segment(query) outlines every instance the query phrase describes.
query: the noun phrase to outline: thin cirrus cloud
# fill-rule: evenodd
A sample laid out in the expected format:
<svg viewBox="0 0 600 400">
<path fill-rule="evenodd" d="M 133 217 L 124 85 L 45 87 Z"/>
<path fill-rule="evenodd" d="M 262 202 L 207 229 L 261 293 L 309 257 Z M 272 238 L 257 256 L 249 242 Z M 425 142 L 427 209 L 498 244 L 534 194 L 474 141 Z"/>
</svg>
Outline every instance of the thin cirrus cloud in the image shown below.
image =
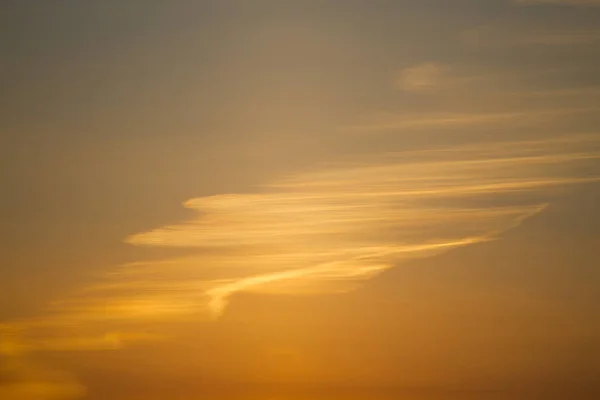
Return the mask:
<svg viewBox="0 0 600 400">
<path fill-rule="evenodd" d="M 349 292 L 389 268 L 409 268 L 407 261 L 499 238 L 528 218 L 542 212 L 557 192 L 569 186 L 599 181 L 600 136 L 597 131 L 580 134 L 595 129 L 600 93 L 593 75 L 593 47 L 600 42 L 600 31 L 588 19 L 548 18 L 555 10 L 590 15 L 598 10 L 600 0 L 507 0 L 512 10 L 504 21 L 449 35 L 450 41 L 430 47 L 430 34 L 406 36 L 423 37 L 417 51 L 392 54 L 406 44 L 392 37 L 390 43 L 370 45 L 387 28 L 360 35 L 366 46 L 335 46 L 333 75 L 327 77 L 327 65 L 314 78 L 337 82 L 339 66 L 357 60 L 356 71 L 370 71 L 355 78 L 343 93 L 357 93 L 375 80 L 378 88 L 355 101 L 365 118 L 344 115 L 346 125 L 335 128 L 330 137 L 340 149 L 333 150 L 330 158 L 346 156 L 343 160 L 275 179 L 257 186 L 253 191 L 198 197 L 183 202 L 192 217 L 125 238 L 124 242 L 138 247 L 186 249 L 188 256 L 143 260 L 113 267 L 71 294 L 52 303 L 36 317 L 16 319 L 0 325 L 0 399 L 49 400 L 85 398 L 86 388 L 72 375 L 33 361 L 41 353 L 73 352 L 80 356 L 90 351 L 110 351 L 175 338 L 182 326 L 205 327 L 234 309 L 229 305 L 245 298 L 240 293 L 258 293 L 264 296 L 306 296 Z M 230 106 L 233 119 L 239 110 L 242 119 L 267 121 L 268 130 L 300 111 L 293 101 L 279 107 L 269 100 L 279 97 L 279 78 L 262 80 L 263 67 L 288 68 L 268 55 L 268 46 L 285 46 L 286 38 L 263 42 L 259 33 L 255 47 L 244 46 L 241 61 L 258 60 L 261 72 L 248 71 L 248 91 L 267 83 L 264 99 L 254 96 L 247 106 L 236 98 Z M 231 151 L 253 152 L 270 146 L 241 131 L 240 137 L 248 137 L 252 146 L 232 144 Z M 293 64 L 293 72 L 281 75 L 284 95 L 289 95 L 285 78 L 304 84 L 302 65 Z M 223 54 L 224 63 L 235 65 L 238 43 L 237 38 Z M 314 108 L 327 113 L 339 106 L 333 101 L 314 101 Z M 487 15 L 477 21 L 498 21 L 497 15 Z M 187 178 L 197 175 L 197 169 L 182 170 Z M 317 37 L 336 36 L 336 27 Z M 395 17 L 389 22 L 394 31 L 399 26 Z M 372 25 L 356 24 L 352 16 L 349 27 Z M 440 29 L 464 24 L 440 24 Z M 396 75 L 379 73 L 396 69 Z M 368 154 L 352 154 L 358 148 Z M 431 58 L 412 58 L 427 53 Z M 355 110 L 351 98 L 347 109 Z M 276 150 L 284 158 L 288 152 Z"/>
<path fill-rule="evenodd" d="M 393 87 L 401 92 L 421 94 L 439 94 L 439 92 L 467 88 L 472 88 L 474 84 L 480 83 L 484 77 L 464 71 L 459 70 L 447 64 L 432 62 L 425 62 L 400 69 L 397 73 L 393 82 Z"/>
<path fill-rule="evenodd" d="M 434 90 L 439 88 L 440 85 L 446 82 L 444 66 L 434 63 L 425 63 L 415 66 L 409 67 L 400 71 L 394 83 L 397 89 L 413 92 L 421 92 Z"/>
<path fill-rule="evenodd" d="M 568 119 L 597 113 L 598 88 L 594 86 L 544 89 L 514 83 L 531 80 L 531 75 L 539 76 L 545 74 L 549 77 L 567 74 L 569 70 L 526 71 L 512 72 L 489 70 L 485 74 L 465 66 L 460 67 L 432 62 L 427 62 L 403 68 L 399 70 L 392 84 L 402 105 L 396 109 L 378 110 L 357 116 L 350 123 L 337 127 L 341 133 L 390 133 L 402 130 L 440 131 L 453 128 L 504 127 L 512 129 L 533 124 L 545 124 L 551 121 L 564 121 Z M 497 32 L 489 26 L 463 33 L 463 38 L 470 38 L 476 31 L 478 37 L 483 36 L 482 31 Z M 587 33 L 586 39 L 600 37 L 600 33 Z M 545 41 L 542 34 L 538 42 Z M 564 101 L 569 96 L 571 101 Z"/>
<path fill-rule="evenodd" d="M 517 27 L 490 25 L 485 25 L 464 31 L 460 35 L 463 42 L 472 46 L 514 47 L 533 46 L 554 46 L 585 45 L 594 44 L 600 42 L 600 30 L 593 28 L 588 28 L 574 27 L 571 29 L 557 29 L 541 28 L 535 29 L 528 27 Z"/>
<path fill-rule="evenodd" d="M 377 114 L 363 122 L 359 122 L 341 127 L 340 130 L 351 132 L 384 132 L 402 129 L 447 128 L 483 125 L 488 124 L 518 124 L 548 121 L 552 119 L 556 120 L 576 114 L 597 111 L 596 107 L 584 106 L 586 107 L 571 107 L 525 111 L 495 110 L 484 112 L 445 112 L 423 113 L 408 113 L 404 112 Z M 517 95 L 531 96 L 530 92 Z"/>
<path fill-rule="evenodd" d="M 196 212 L 196 217 L 184 222 L 133 235 L 125 240 L 136 246 L 191 248 L 199 251 L 187 257 L 132 263 L 115 268 L 93 284 L 50 306 L 45 316 L 6 323 L 0 327 L 3 338 L 0 354 L 15 361 L 9 368 L 11 375 L 24 377 L 0 387 L 0 392 L 16 399 L 68 399 L 81 397 L 85 389 L 71 378 L 50 371 L 31 376 L 32 367 L 24 362 L 28 354 L 39 352 L 107 350 L 167 338 L 174 321 L 209 321 L 222 315 L 235 293 L 248 292 L 306 295 L 348 291 L 377 274 L 410 259 L 430 256 L 457 247 L 495 239 L 527 218 L 542 211 L 551 193 L 562 186 L 600 180 L 599 176 L 584 176 L 576 173 L 577 167 L 600 158 L 600 139 L 597 134 L 582 134 L 536 140 L 509 141 L 386 153 L 362 157 L 286 177 L 261 187 L 254 193 L 207 196 L 188 200 L 184 206 Z"/>
<path fill-rule="evenodd" d="M 182 258 L 132 263 L 120 266 L 67 299 L 53 303 L 44 317 L 5 323 L 0 332 L 18 332 L 0 348 L 1 353 L 43 351 L 78 351 L 84 349 L 112 349 L 131 344 L 164 338 L 163 334 L 147 334 L 145 327 L 174 319 L 212 319 L 224 313 L 232 296 L 241 292 L 304 294 L 347 291 L 380 272 L 414 257 L 425 257 L 449 249 L 491 239 L 543 209 L 542 198 L 558 187 L 597 179 L 568 172 L 599 157 L 597 133 L 531 140 L 501 141 L 399 152 L 378 153 L 286 177 L 258 188 L 255 193 L 218 195 L 191 199 L 183 204 L 198 215 L 192 220 L 129 236 L 125 241 L 136 246 L 189 248 L 198 250 L 198 254 Z M 400 70 L 393 84 L 400 97 L 407 95 L 436 100 L 425 108 L 409 108 L 397 113 L 378 113 L 375 118 L 341 127 L 341 131 L 396 133 L 407 128 L 439 131 L 443 128 L 505 126 L 513 130 L 520 124 L 546 122 L 596 110 L 579 92 L 505 92 L 496 89 L 515 77 L 476 73 L 433 62 L 425 62 Z M 572 97 L 576 100 L 560 107 L 536 100 L 536 106 L 528 110 L 513 100 L 530 97 Z"/>
<path fill-rule="evenodd" d="M 129 237 L 127 241 L 135 245 L 200 248 L 213 250 L 211 256 L 197 256 L 182 262 L 185 272 L 150 265 L 152 272 L 145 278 L 157 282 L 177 281 L 177 276 L 193 276 L 198 285 L 187 295 L 198 296 L 200 291 L 205 297 L 197 297 L 205 310 L 215 316 L 223 312 L 230 296 L 240 291 L 260 291 L 264 288 L 293 282 L 295 289 L 304 292 L 335 287 L 369 277 L 406 259 L 425 256 L 450 248 L 487 240 L 525 218 L 540 211 L 543 206 L 536 202 L 490 206 L 452 207 L 452 199 L 462 204 L 488 196 L 501 197 L 517 193 L 542 192 L 557 186 L 592 180 L 597 178 L 577 178 L 563 174 L 563 166 L 598 159 L 598 153 L 578 147 L 584 142 L 596 144 L 596 136 L 583 135 L 553 140 L 492 144 L 435 151 L 396 153 L 374 159 L 296 175 L 267 186 L 260 193 L 202 197 L 185 202 L 186 207 L 197 211 L 198 217 L 185 223 L 164 227 Z M 144 277 L 144 266 L 140 265 L 132 272 L 123 267 L 123 273 Z M 302 288 L 302 281 L 310 286 Z"/>
<path fill-rule="evenodd" d="M 93 285 L 83 288 L 73 296 L 53 304 L 45 317 L 6 324 L 2 331 L 49 333 L 38 340 L 29 340 L 25 346 L 15 339 L 12 347 L 5 343 L 3 353 L 13 350 L 77 350 L 83 348 L 117 348 L 127 343 L 158 339 L 162 336 L 139 333 L 139 327 L 175 318 L 212 318 L 223 313 L 232 294 L 247 291 L 299 294 L 346 291 L 356 284 L 407 259 L 427 256 L 455 247 L 492 239 L 544 208 L 540 200 L 556 187 L 598 180 L 596 176 L 576 176 L 573 168 L 600 158 L 598 135 L 590 134 L 539 140 L 471 144 L 447 148 L 394 152 L 361 158 L 288 177 L 264 186 L 255 193 L 207 196 L 188 200 L 184 206 L 196 212 L 197 217 L 183 223 L 163 227 L 130 236 L 125 241 L 136 246 L 191 248 L 203 251 L 187 257 L 127 264 L 114 269 Z M 75 325 L 79 340 L 60 338 Z"/>
</svg>

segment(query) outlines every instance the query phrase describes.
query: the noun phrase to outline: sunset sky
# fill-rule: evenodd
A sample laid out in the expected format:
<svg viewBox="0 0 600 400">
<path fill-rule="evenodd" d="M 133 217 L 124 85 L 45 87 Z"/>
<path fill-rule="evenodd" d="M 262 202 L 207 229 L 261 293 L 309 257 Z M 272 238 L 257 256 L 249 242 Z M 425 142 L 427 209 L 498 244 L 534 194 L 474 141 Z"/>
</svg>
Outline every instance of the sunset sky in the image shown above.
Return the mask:
<svg viewBox="0 0 600 400">
<path fill-rule="evenodd" d="M 0 400 L 249 400 L 600 399 L 600 0 L 4 0 L 0 5 L 0 185 Z"/>
</svg>

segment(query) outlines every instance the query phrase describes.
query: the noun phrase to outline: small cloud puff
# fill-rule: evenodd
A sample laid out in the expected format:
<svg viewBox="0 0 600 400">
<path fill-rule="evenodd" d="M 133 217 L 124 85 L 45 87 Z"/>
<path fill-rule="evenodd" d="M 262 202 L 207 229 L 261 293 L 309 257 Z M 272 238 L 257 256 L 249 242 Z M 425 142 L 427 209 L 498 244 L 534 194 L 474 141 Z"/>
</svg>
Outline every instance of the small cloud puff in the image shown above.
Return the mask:
<svg viewBox="0 0 600 400">
<path fill-rule="evenodd" d="M 395 80 L 394 85 L 397 89 L 410 92 L 425 92 L 438 89 L 444 82 L 444 77 L 445 69 L 440 65 L 433 63 L 425 63 L 401 70 Z"/>
</svg>

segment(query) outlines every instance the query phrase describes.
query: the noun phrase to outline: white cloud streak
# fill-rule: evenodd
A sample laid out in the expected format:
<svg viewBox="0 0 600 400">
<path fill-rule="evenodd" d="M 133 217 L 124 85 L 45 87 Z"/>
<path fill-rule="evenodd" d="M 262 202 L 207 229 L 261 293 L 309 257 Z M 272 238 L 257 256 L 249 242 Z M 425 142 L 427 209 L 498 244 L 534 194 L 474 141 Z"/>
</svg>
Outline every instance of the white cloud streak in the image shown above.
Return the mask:
<svg viewBox="0 0 600 400">
<path fill-rule="evenodd" d="M 467 30 L 461 33 L 461 38 L 466 44 L 479 47 L 511 47 L 538 46 L 564 46 L 597 44 L 600 40 L 600 31 L 596 28 L 587 28 L 575 27 L 568 29 L 535 28 L 523 26 L 516 26 L 486 25 Z"/>
<path fill-rule="evenodd" d="M 418 153 L 393 154 L 360 164 L 335 167 L 297 175 L 270 185 L 267 190 L 255 194 L 223 195 L 198 198 L 186 202 L 186 207 L 197 210 L 198 218 L 184 224 L 165 227 L 127 238 L 129 243 L 149 246 L 219 248 L 228 256 L 197 258 L 198 274 L 204 269 L 214 268 L 213 283 L 204 282 L 209 300 L 208 309 L 215 314 L 222 313 L 227 298 L 236 292 L 259 289 L 263 285 L 292 280 L 337 280 L 365 278 L 404 259 L 488 239 L 524 217 L 540 211 L 539 204 L 490 207 L 455 207 L 442 204 L 454 201 L 459 203 L 478 197 L 501 197 L 513 193 L 542 192 L 554 187 L 597 179 L 562 176 L 551 166 L 571 164 L 599 158 L 598 153 L 581 151 L 563 152 L 570 145 L 581 145 L 582 138 L 492 144 Z M 247 275 L 235 279 L 227 275 L 244 271 Z M 163 271 L 166 277 L 173 272 Z M 187 266 L 186 273 L 193 273 Z"/>
<path fill-rule="evenodd" d="M 429 256 L 457 247 L 494 239 L 544 208 L 538 199 L 547 198 L 557 187 L 600 180 L 597 176 L 578 176 L 576 166 L 600 159 L 600 135 L 584 134 L 551 139 L 471 144 L 456 147 L 385 153 L 360 158 L 290 176 L 263 186 L 254 193 L 209 196 L 190 199 L 184 205 L 196 212 L 196 217 L 184 223 L 167 226 L 130 236 L 126 241 L 134 245 L 195 248 L 199 252 L 187 257 L 127 264 L 116 268 L 99 281 L 52 305 L 42 317 L 12 321 L 1 326 L 0 355 L 23 361 L 28 353 L 118 349 L 128 344 L 164 339 L 164 334 L 150 334 L 152 327 L 169 326 L 171 321 L 210 320 L 224 313 L 231 297 L 240 292 L 306 294 L 349 291 L 359 283 L 406 260 Z M 80 395 L 83 389 L 75 382 L 43 375 L 0 384 L 0 393 L 17 400 L 70 399 Z"/>
<path fill-rule="evenodd" d="M 160 228 L 130 236 L 126 242 L 141 246 L 198 248 L 201 253 L 183 258 L 133 263 L 122 266 L 107 274 L 104 279 L 53 305 L 46 317 L 13 322 L 8 328 L 25 332 L 38 329 L 50 333 L 41 340 L 26 339 L 20 348 L 18 339 L 2 351 L 19 349 L 24 351 L 96 349 L 121 347 L 123 343 L 156 339 L 139 333 L 138 326 L 176 318 L 199 318 L 220 315 L 233 294 L 244 291 L 270 291 L 304 293 L 350 289 L 357 282 L 410 258 L 426 256 L 455 247 L 492 239 L 524 218 L 541 210 L 539 202 L 526 200 L 530 193 L 539 198 L 560 186 L 595 181 L 597 177 L 578 177 L 571 172 L 574 166 L 600 159 L 598 134 L 589 134 L 540 140 L 471 144 L 456 147 L 378 154 L 294 175 L 266 185 L 255 193 L 200 197 L 185 202 L 185 206 L 197 212 L 197 217 L 184 223 Z M 61 336 L 54 337 L 54 332 L 62 330 Z"/>
</svg>

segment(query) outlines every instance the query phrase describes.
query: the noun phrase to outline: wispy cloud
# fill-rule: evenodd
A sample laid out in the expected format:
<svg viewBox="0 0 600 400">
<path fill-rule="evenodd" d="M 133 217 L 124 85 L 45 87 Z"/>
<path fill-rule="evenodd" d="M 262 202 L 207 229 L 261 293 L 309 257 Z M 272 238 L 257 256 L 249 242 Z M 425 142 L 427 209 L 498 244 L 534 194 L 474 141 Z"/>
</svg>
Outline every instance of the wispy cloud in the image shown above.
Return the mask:
<svg viewBox="0 0 600 400">
<path fill-rule="evenodd" d="M 394 83 L 397 89 L 413 92 L 422 92 L 431 91 L 439 88 L 439 86 L 445 84 L 445 70 L 441 65 L 434 63 L 426 63 L 406 68 L 400 71 Z"/>
<path fill-rule="evenodd" d="M 551 81 L 574 72 L 558 68 L 545 70 L 523 71 L 489 70 L 485 72 L 465 65 L 458 66 L 424 63 L 400 70 L 394 81 L 394 88 L 399 89 L 397 95 L 398 107 L 367 112 L 357 116 L 348 124 L 339 126 L 338 130 L 343 133 L 380 133 L 387 134 L 414 131 L 440 132 L 445 129 L 504 127 L 514 130 L 535 124 L 545 124 L 551 121 L 562 123 L 575 117 L 581 119 L 597 113 L 600 92 L 596 86 L 560 87 L 540 89 L 539 82 Z M 542 42 L 546 41 L 580 40 L 580 35 L 550 38 L 542 35 L 532 41 Z M 587 40 L 596 37 L 596 33 L 589 33 L 581 36 Z M 470 33 L 488 30 L 488 28 L 478 28 Z M 600 40 L 600 31 L 597 36 Z"/>
<path fill-rule="evenodd" d="M 186 272 L 199 280 L 197 288 L 204 286 L 208 310 L 216 314 L 222 312 L 228 297 L 239 291 L 260 290 L 261 286 L 293 280 L 297 282 L 334 281 L 364 279 L 405 259 L 427 255 L 449 248 L 489 239 L 522 218 L 540 210 L 539 203 L 491 207 L 454 207 L 446 204 L 452 200 L 493 196 L 497 198 L 515 193 L 544 191 L 555 186 L 587 181 L 560 174 L 556 167 L 598 158 L 598 153 L 582 151 L 564 152 L 565 148 L 595 139 L 593 135 L 567 139 L 494 144 L 412 153 L 392 153 L 356 164 L 343 165 L 297 175 L 269 185 L 261 193 L 204 197 L 187 201 L 185 206 L 197 211 L 198 218 L 179 225 L 170 226 L 131 236 L 128 243 L 149 246 L 194 247 L 220 250 L 223 254 L 195 258 L 196 266 L 189 260 L 182 260 Z M 169 281 L 176 271 L 158 268 L 150 272 L 156 281 Z M 203 273 L 211 276 L 202 280 Z"/>
<path fill-rule="evenodd" d="M 394 88 L 402 92 L 422 94 L 438 94 L 445 91 L 451 91 L 463 89 L 466 87 L 472 87 L 480 82 L 483 77 L 471 74 L 447 64 L 431 62 L 424 62 L 404 68 L 399 70 L 394 78 L 393 83 Z"/>
<path fill-rule="evenodd" d="M 183 247 L 197 250 L 194 255 L 157 261 L 141 261 L 116 267 L 94 283 L 52 304 L 41 317 L 12 321 L 0 326 L 0 355 L 15 361 L 11 375 L 25 374 L 0 385 L 0 394 L 17 400 L 67 399 L 80 397 L 84 389 L 71 378 L 46 372 L 27 376 L 34 368 L 24 362 L 32 352 L 111 350 L 168 337 L 171 321 L 208 321 L 225 313 L 231 297 L 240 292 L 283 293 L 293 295 L 348 291 L 380 272 L 414 258 L 430 256 L 457 247 L 494 239 L 545 208 L 544 202 L 557 187 L 600 180 L 599 176 L 581 176 L 576 167 L 600 159 L 600 135 L 594 133 L 550 138 L 466 144 L 457 146 L 380 153 L 360 156 L 285 177 L 257 188 L 256 192 L 199 197 L 185 201 L 184 206 L 196 212 L 194 219 L 132 235 L 125 242 L 138 246 Z"/>
<path fill-rule="evenodd" d="M 311 142 L 297 159 L 307 162 L 313 141 L 323 144 L 323 155 L 346 158 L 264 182 L 249 191 L 191 198 L 183 203 L 191 217 L 124 238 L 128 245 L 150 248 L 164 247 L 190 250 L 187 256 L 138 261 L 104 270 L 96 280 L 48 305 L 38 316 L 12 320 L 0 325 L 0 398 L 19 400 L 73 399 L 85 396 L 85 389 L 71 375 L 31 362 L 36 353 L 110 351 L 170 338 L 180 322 L 210 323 L 224 314 L 238 293 L 299 295 L 348 292 L 389 268 L 406 266 L 406 261 L 496 239 L 544 209 L 556 191 L 570 185 L 599 181 L 600 133 L 556 135 L 558 131 L 574 132 L 596 126 L 600 93 L 593 75 L 595 58 L 588 56 L 600 41 L 600 30 L 591 24 L 591 18 L 555 18 L 551 5 L 583 15 L 595 12 L 600 0 L 510 0 L 506 20 L 460 32 L 465 21 L 447 21 L 441 8 L 425 19 L 436 22 L 435 36 L 425 31 L 415 39 L 404 35 L 404 28 L 413 29 L 412 24 L 399 24 L 395 15 L 383 22 L 382 6 L 367 13 L 378 18 L 363 20 L 352 12 L 331 26 L 330 17 L 316 40 L 333 40 L 337 45 L 316 48 L 294 33 L 304 17 L 292 19 L 292 30 L 278 38 L 280 17 L 252 33 L 254 48 L 234 40 L 222 59 L 204 73 L 229 72 L 242 60 L 251 65 L 219 95 L 208 125 L 186 120 L 195 107 L 159 119 L 166 121 L 185 120 L 174 129 L 210 129 L 221 126 L 249 143 L 232 145 L 208 134 L 206 144 L 217 146 L 220 167 L 242 154 L 263 154 L 264 149 L 273 147 L 277 157 L 287 157 L 291 145 L 304 142 L 302 127 L 323 128 L 323 143 L 318 133 L 305 135 Z M 276 56 L 290 37 L 299 38 L 301 46 L 280 65 Z M 185 171 L 185 162 L 167 171 L 187 178 L 197 176 L 199 163 Z M 186 140 L 170 142 L 175 150 L 180 143 L 204 142 L 204 135 L 184 135 Z M 364 35 L 354 29 L 382 24 L 382 31 Z M 497 21 L 498 15 L 484 14 L 470 20 Z M 139 154 L 123 165 L 139 167 Z M 453 39 L 442 43 L 434 39 L 442 33 Z M 144 172 L 154 159 L 142 156 Z M 205 103 L 194 94 L 188 104 Z M 304 56 L 316 58 L 303 67 Z M 92 162 L 90 171 L 103 174 Z M 369 89 L 374 80 L 379 90 Z M 414 16 L 421 18 L 423 7 Z M 365 113 L 355 118 L 350 113 Z"/>
<path fill-rule="evenodd" d="M 114 269 L 97 282 L 50 306 L 42 317 L 14 321 L 0 326 L 2 358 L 13 360 L 10 370 L 11 379 L 0 385 L 0 395 L 16 400 L 76 399 L 85 389 L 70 376 L 34 367 L 27 361 L 30 353 L 120 349 L 125 345 L 165 339 L 172 321 L 209 320 L 224 313 L 232 296 L 241 292 L 303 294 L 352 291 L 356 284 L 406 260 L 429 256 L 457 247 L 494 239 L 545 207 L 539 202 L 557 187 L 598 180 L 597 176 L 579 177 L 573 171 L 577 165 L 600 158 L 600 136 L 591 134 L 540 140 L 487 143 L 386 153 L 362 157 L 290 176 L 264 186 L 254 193 L 209 196 L 190 199 L 184 205 L 196 212 L 196 217 L 184 223 L 162 227 L 130 236 L 126 242 L 136 245 L 197 248 L 199 253 L 187 257 L 126 264 Z"/>
<path fill-rule="evenodd" d="M 462 40 L 467 44 L 480 47 L 487 47 L 491 46 L 496 47 L 537 46 L 561 46 L 594 44 L 600 42 L 600 30 L 593 28 L 588 28 L 574 27 L 570 29 L 548 28 L 534 28 L 526 26 L 515 26 L 485 25 L 467 30 L 461 33 Z"/>
<path fill-rule="evenodd" d="M 529 215 L 539 212 L 541 205 L 535 201 L 525 201 L 527 192 L 538 197 L 558 186 L 593 181 L 596 177 L 576 177 L 571 167 L 600 158 L 598 135 L 590 134 L 539 140 L 471 144 L 456 147 L 377 154 L 294 175 L 266 185 L 255 193 L 210 196 L 191 199 L 184 206 L 197 212 L 197 217 L 184 223 L 164 227 L 130 236 L 126 242 L 140 246 L 185 247 L 201 250 L 199 254 L 183 258 L 133 263 L 116 268 L 101 280 L 70 297 L 52 305 L 45 317 L 13 322 L 4 328 L 25 332 L 26 341 L 13 340 L 12 349 L 31 351 L 117 348 L 128 342 L 153 340 L 161 336 L 141 334 L 143 326 L 175 318 L 201 318 L 222 313 L 230 296 L 240 291 L 271 291 L 305 293 L 351 288 L 357 282 L 410 258 L 427 256 L 451 248 L 491 239 Z M 46 334 L 31 337 L 28 332 L 38 330 Z M 482 199 L 495 199 L 491 206 Z M 4 353 L 12 348 L 5 342 Z"/>
<path fill-rule="evenodd" d="M 461 126 L 484 126 L 504 124 L 512 124 L 513 126 L 525 123 L 547 121 L 551 119 L 557 120 L 566 116 L 597 110 L 597 107 L 581 107 L 550 109 L 539 109 L 516 111 L 459 112 L 408 113 L 404 112 L 394 113 L 376 114 L 369 118 L 362 117 L 367 121 L 341 127 L 343 131 L 364 132 L 388 131 L 390 130 L 435 128 L 440 129 Z M 546 93 L 547 96 L 553 93 Z"/>
</svg>

